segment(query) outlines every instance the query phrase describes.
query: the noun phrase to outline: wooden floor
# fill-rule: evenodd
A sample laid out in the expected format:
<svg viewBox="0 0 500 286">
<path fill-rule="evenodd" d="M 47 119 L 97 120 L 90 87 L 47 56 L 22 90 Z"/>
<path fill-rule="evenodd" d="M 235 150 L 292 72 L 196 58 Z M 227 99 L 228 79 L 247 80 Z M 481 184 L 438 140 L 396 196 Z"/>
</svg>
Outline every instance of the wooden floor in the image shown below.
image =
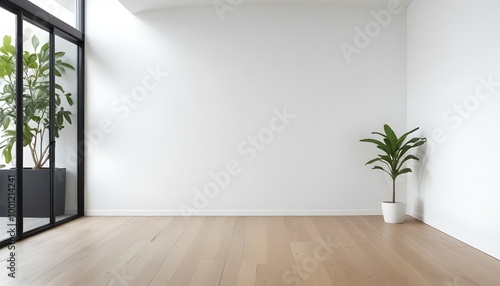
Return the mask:
<svg viewBox="0 0 500 286">
<path fill-rule="evenodd" d="M 500 261 L 489 256 L 409 217 L 404 224 L 397 225 L 385 224 L 380 216 L 361 217 L 117 217 L 84 217 L 16 244 L 17 256 L 17 271 L 15 279 L 7 277 L 7 248 L 0 249 L 0 285 L 234 285 L 417 285 L 500 285 Z"/>
<path fill-rule="evenodd" d="M 27 231 L 43 226 L 50 223 L 50 219 L 48 218 L 24 218 L 24 230 Z M 8 232 L 11 223 L 7 217 L 0 217 L 0 240 L 4 240 L 10 238 L 10 234 Z"/>
<path fill-rule="evenodd" d="M 42 218 L 24 217 L 24 223 L 23 227 L 25 232 L 47 225 L 51 222 L 49 218 Z M 0 241 L 11 238 L 8 232 L 12 223 L 7 217 L 0 217 Z M 56 221 L 60 221 L 76 214 L 63 214 L 65 215 L 56 216 Z"/>
</svg>

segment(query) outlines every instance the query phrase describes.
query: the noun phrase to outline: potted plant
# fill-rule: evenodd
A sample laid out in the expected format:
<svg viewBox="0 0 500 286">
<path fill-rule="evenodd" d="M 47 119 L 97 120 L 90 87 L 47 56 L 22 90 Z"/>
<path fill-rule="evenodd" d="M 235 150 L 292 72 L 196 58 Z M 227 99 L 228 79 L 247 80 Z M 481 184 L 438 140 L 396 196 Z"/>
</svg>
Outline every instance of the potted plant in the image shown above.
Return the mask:
<svg viewBox="0 0 500 286">
<path fill-rule="evenodd" d="M 396 201 L 396 180 L 400 175 L 412 172 L 411 168 L 404 166 L 407 161 L 412 160 L 420 160 L 412 154 L 407 154 L 409 150 L 415 148 L 424 144 L 428 140 L 424 138 L 415 137 L 408 140 L 408 136 L 419 129 L 418 127 L 404 134 L 399 139 L 395 133 L 389 125 L 384 124 L 384 133 L 378 132 L 372 132 L 372 134 L 382 136 L 381 140 L 369 138 L 359 140 L 362 142 L 366 142 L 375 144 L 377 148 L 384 153 L 367 162 L 365 165 L 378 163 L 371 169 L 380 170 L 388 174 L 392 180 L 392 201 L 386 201 L 382 202 L 382 209 L 385 222 L 390 223 L 403 223 L 406 213 L 406 203 Z"/>
<path fill-rule="evenodd" d="M 23 147 L 28 148 L 34 165 L 23 170 L 24 182 L 23 195 L 24 215 L 32 217 L 49 217 L 50 175 L 49 169 L 44 167 L 50 158 L 49 130 L 50 126 L 49 112 L 50 100 L 49 89 L 50 61 L 49 42 L 42 45 L 35 34 L 31 39 L 32 52 L 24 51 L 22 56 L 23 66 Z M 17 113 L 16 98 L 16 49 L 12 44 L 12 37 L 4 36 L 2 46 L 0 46 L 0 150 L 7 164 L 11 162 L 15 151 L 16 135 L 16 117 Z M 63 100 L 71 107 L 74 103 L 72 94 L 66 92 L 62 86 L 55 83 L 55 105 L 54 134 L 56 138 L 60 136 L 60 131 L 64 129 L 66 123 L 72 124 L 72 112 L 64 109 Z M 64 214 L 65 185 L 66 173 L 65 168 L 55 168 L 54 188 L 56 215 Z M 54 75 L 59 78 L 68 70 L 76 70 L 72 65 L 64 61 L 65 52 L 55 52 Z M 0 171 L 0 184 L 4 184 L 7 176 L 15 175 L 15 169 L 5 169 Z M 0 209 L 3 213 L 7 208 L 0 204 Z"/>
</svg>

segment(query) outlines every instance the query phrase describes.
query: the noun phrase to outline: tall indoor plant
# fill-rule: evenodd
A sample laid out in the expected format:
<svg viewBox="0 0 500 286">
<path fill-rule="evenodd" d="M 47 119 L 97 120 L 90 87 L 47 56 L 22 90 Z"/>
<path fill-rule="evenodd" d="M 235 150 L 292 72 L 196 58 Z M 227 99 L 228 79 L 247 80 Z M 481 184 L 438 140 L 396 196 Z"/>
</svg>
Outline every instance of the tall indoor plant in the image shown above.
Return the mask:
<svg viewBox="0 0 500 286">
<path fill-rule="evenodd" d="M 404 216 L 406 212 L 406 203 L 396 202 L 396 180 L 400 175 L 412 172 L 411 168 L 405 167 L 405 163 L 410 160 L 419 160 L 416 156 L 407 153 L 412 149 L 422 145 L 428 140 L 426 138 L 414 137 L 409 140 L 408 136 L 419 129 L 418 127 L 398 137 L 390 126 L 386 124 L 384 126 L 384 133 L 378 132 L 372 132 L 372 134 L 379 135 L 382 140 L 369 138 L 359 140 L 373 144 L 384 153 L 380 154 L 375 158 L 367 162 L 365 165 L 377 164 L 371 169 L 380 170 L 388 174 L 392 180 L 392 201 L 388 202 L 382 202 L 382 206 L 385 222 L 400 223 L 404 221 Z"/>
<path fill-rule="evenodd" d="M 33 52 L 24 51 L 23 56 L 23 119 L 24 128 L 23 133 L 23 147 L 29 147 L 34 165 L 32 169 L 41 169 L 49 159 L 49 153 L 50 145 L 47 141 L 49 126 L 49 76 L 50 66 L 49 43 L 41 45 L 38 38 L 35 34 L 31 40 Z M 6 164 L 12 161 L 12 152 L 16 139 L 15 123 L 16 115 L 16 72 L 15 68 L 16 62 L 16 50 L 12 43 L 11 36 L 4 36 L 3 44 L 0 48 L 0 122 L 3 135 L 0 144 Z M 72 112 L 64 109 L 61 105 L 63 97 L 70 106 L 74 104 L 71 92 L 67 94 L 61 85 L 55 83 L 55 92 L 56 114 L 54 124 L 55 137 L 59 137 L 59 132 L 63 129 L 66 122 L 72 124 L 71 116 Z M 55 52 L 55 67 L 54 72 L 56 77 L 61 77 L 66 69 L 75 70 L 72 65 L 64 61 L 65 52 Z"/>
<path fill-rule="evenodd" d="M 0 51 L 0 149 L 6 163 L 10 163 L 13 158 L 14 147 L 17 139 L 16 128 L 17 108 L 23 108 L 23 147 L 28 147 L 33 163 L 32 172 L 24 171 L 25 176 L 34 176 L 24 180 L 25 206 L 31 205 L 35 206 L 44 205 L 48 207 L 50 203 L 42 203 L 49 199 L 48 194 L 38 194 L 31 196 L 33 202 L 29 201 L 30 183 L 37 192 L 44 189 L 43 185 L 48 185 L 48 170 L 43 168 L 50 158 L 49 130 L 51 122 L 49 114 L 50 100 L 50 76 L 51 64 L 49 43 L 41 44 L 36 34 L 31 39 L 32 51 L 24 51 L 22 55 L 23 69 L 22 73 L 23 97 L 23 107 L 17 106 L 16 95 L 16 64 L 17 58 L 16 49 L 12 42 L 12 37 L 7 35 L 3 37 Z M 55 117 L 53 121 L 55 138 L 58 138 L 66 124 L 72 124 L 72 112 L 63 108 L 66 103 L 70 106 L 74 105 L 73 95 L 69 93 L 60 85 L 55 82 Z M 68 70 L 76 70 L 73 66 L 64 60 L 65 52 L 55 52 L 54 75 L 59 78 Z M 64 196 L 65 182 L 58 181 L 54 188 Z M 33 216 L 48 216 L 47 209 L 35 212 Z M 65 179 L 65 170 L 56 170 L 56 177 Z M 63 198 L 62 203 L 58 203 L 59 208 L 65 203 Z M 29 212 L 29 206 L 24 210 Z"/>
</svg>

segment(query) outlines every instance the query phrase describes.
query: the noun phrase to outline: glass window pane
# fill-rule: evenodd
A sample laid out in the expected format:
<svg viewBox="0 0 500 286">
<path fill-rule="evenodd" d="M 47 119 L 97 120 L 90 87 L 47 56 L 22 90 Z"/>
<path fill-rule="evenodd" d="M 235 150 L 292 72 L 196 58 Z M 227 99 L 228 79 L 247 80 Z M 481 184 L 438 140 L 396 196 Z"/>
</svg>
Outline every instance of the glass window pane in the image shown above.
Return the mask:
<svg viewBox="0 0 500 286">
<path fill-rule="evenodd" d="M 16 159 L 15 154 L 16 147 L 14 142 L 16 134 L 15 129 L 15 115 L 17 111 L 15 104 L 15 44 L 16 40 L 15 35 L 16 19 L 15 15 L 0 8 L 0 122 L 2 123 L 0 129 L 0 231 L 0 242 L 11 237 L 8 232 L 9 224 L 15 223 L 15 200 L 15 178 L 16 174 L 15 163 Z"/>
<path fill-rule="evenodd" d="M 78 146 L 77 135 L 77 111 L 78 81 L 76 69 L 77 68 L 78 50 L 77 46 L 61 38 L 56 37 L 55 46 L 56 54 L 59 56 L 56 60 L 56 76 L 56 116 L 56 129 L 60 129 L 56 134 L 56 160 L 55 195 L 64 192 L 64 202 L 62 196 L 55 196 L 54 205 L 56 209 L 56 221 L 66 218 L 77 213 L 77 178 L 78 156 L 77 150 Z"/>
<path fill-rule="evenodd" d="M 24 129 L 23 134 L 24 157 L 23 164 L 23 212 L 24 232 L 50 223 L 50 150 L 49 127 L 50 122 L 49 111 L 49 68 L 50 64 L 49 33 L 27 22 L 24 22 L 24 29 L 23 76 L 23 85 L 24 89 L 23 98 Z"/>
<path fill-rule="evenodd" d="M 77 13 L 77 0 L 28 0 L 44 10 L 75 28 L 81 28 L 77 26 L 78 19 Z"/>
</svg>

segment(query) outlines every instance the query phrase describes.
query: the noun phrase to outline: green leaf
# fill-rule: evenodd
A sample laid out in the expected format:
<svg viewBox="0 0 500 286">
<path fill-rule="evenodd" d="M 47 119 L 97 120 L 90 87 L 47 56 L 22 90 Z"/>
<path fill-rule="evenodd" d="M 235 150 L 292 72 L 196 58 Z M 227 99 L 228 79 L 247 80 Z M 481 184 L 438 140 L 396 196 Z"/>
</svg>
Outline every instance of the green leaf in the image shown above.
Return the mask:
<svg viewBox="0 0 500 286">
<path fill-rule="evenodd" d="M 4 130 L 7 129 L 10 124 L 11 120 L 11 117 L 10 116 L 6 116 L 6 118 L 4 122 L 2 127 L 3 127 Z"/>
<path fill-rule="evenodd" d="M 413 155 L 409 155 L 407 156 L 402 160 L 399 162 L 398 169 L 401 168 L 404 163 L 409 160 L 418 160 L 416 161 L 420 160 L 415 156 Z"/>
<path fill-rule="evenodd" d="M 381 158 L 376 158 L 371 160 L 364 164 L 367 165 L 368 165 L 381 160 Z"/>
<path fill-rule="evenodd" d="M 419 138 L 415 137 L 417 138 L 413 138 L 407 142 L 404 146 L 402 146 L 398 152 L 397 158 L 399 159 L 403 157 L 403 155 L 411 149 L 422 145 L 428 140 L 425 138 Z"/>
<path fill-rule="evenodd" d="M 37 58 L 37 55 L 35 54 L 31 54 L 28 58 L 28 60 L 30 63 L 35 62 L 36 62 Z"/>
<path fill-rule="evenodd" d="M 71 124 L 72 124 L 72 121 L 70 115 L 72 115 L 71 112 L 67 111 L 63 113 L 64 117 L 66 120 L 67 121 Z"/>
<path fill-rule="evenodd" d="M 59 66 L 56 65 L 56 70 L 62 74 L 64 74 L 66 71 L 63 67 Z"/>
<path fill-rule="evenodd" d="M 69 105 L 72 106 L 73 106 L 74 103 L 72 97 L 71 98 L 72 94 L 70 93 L 69 93 L 65 95 L 66 97 L 66 99 Z"/>
<path fill-rule="evenodd" d="M 45 43 L 42 47 L 40 51 L 42 52 L 43 51 L 48 51 L 48 50 L 50 46 L 51 45 L 47 42 L 48 43 Z"/>
<path fill-rule="evenodd" d="M 10 46 L 12 42 L 12 37 L 7 35 L 5 37 L 4 35 L 3 41 L 3 45 L 6 46 Z"/>
<path fill-rule="evenodd" d="M 402 145 L 404 141 L 407 137 L 410 134 L 418 130 L 420 128 L 418 127 L 416 128 L 415 128 L 408 132 L 404 134 L 398 139 L 397 144 L 398 148 Z"/>
<path fill-rule="evenodd" d="M 10 45 L 11 46 L 6 46 L 6 48 L 9 53 L 10 54 L 14 56 L 15 56 L 17 51 L 16 50 L 14 46 Z"/>
<path fill-rule="evenodd" d="M 381 136 L 385 138 L 386 137 L 388 137 L 384 134 L 379 132 L 372 132 L 372 134 L 380 135 Z"/>
<path fill-rule="evenodd" d="M 26 126 L 25 125 L 25 129 L 23 133 L 23 147 L 25 147 L 29 145 L 32 141 L 32 139 L 36 136 L 30 130 L 30 128 L 26 128 Z"/>
<path fill-rule="evenodd" d="M 376 170 L 380 170 L 388 174 L 392 177 L 391 173 L 387 171 L 383 168 L 380 166 L 374 166 L 372 169 Z"/>
<path fill-rule="evenodd" d="M 64 90 L 62 86 L 56 83 L 55 84 L 55 88 L 63 93 L 64 93 Z"/>
<path fill-rule="evenodd" d="M 37 36 L 35 35 L 33 35 L 32 40 L 32 45 L 35 51 L 36 49 L 37 51 L 38 45 L 39 47 L 40 42 Z"/>
<path fill-rule="evenodd" d="M 396 143 L 397 141 L 397 137 L 395 133 L 392 129 L 388 124 L 387 124 L 384 125 L 384 130 L 387 136 L 388 140 L 392 143 Z"/>
<path fill-rule="evenodd" d="M 412 146 L 414 148 L 422 145 L 427 142 L 427 139 L 425 138 L 419 138 L 419 141 Z"/>
<path fill-rule="evenodd" d="M 39 70 L 38 73 L 39 75 L 43 75 L 48 69 L 49 71 L 50 65 L 48 63 L 43 65 L 42 65 Z"/>
<path fill-rule="evenodd" d="M 393 164 L 393 159 L 390 158 L 392 157 L 387 156 L 379 155 L 381 160 L 385 161 L 386 162 L 391 165 Z"/>
<path fill-rule="evenodd" d="M 63 113 L 62 112 L 58 112 L 56 116 L 56 124 L 59 125 L 63 125 L 64 121 L 63 117 Z"/>
<path fill-rule="evenodd" d="M 49 47 L 49 43 L 47 43 L 43 45 L 38 54 L 38 58 L 40 63 L 40 65 L 45 64 L 49 62 L 49 50 L 48 52 Z"/>
<path fill-rule="evenodd" d="M 392 155 L 392 153 L 388 146 L 384 145 L 378 145 L 377 148 L 383 151 L 388 155 L 390 155 L 388 156 Z"/>
<path fill-rule="evenodd" d="M 361 139 L 360 142 L 365 142 L 372 143 L 378 145 L 386 145 L 380 141 L 379 141 L 375 139 L 367 138 L 365 139 Z"/>
<path fill-rule="evenodd" d="M 32 116 L 31 119 L 36 122 L 39 123 L 41 120 L 42 119 L 38 116 Z"/>
<path fill-rule="evenodd" d="M 387 138 L 384 138 L 385 145 L 387 146 L 390 154 L 392 155 L 396 152 L 395 145 L 396 144 L 393 144 L 389 138 L 390 137 L 385 137 Z"/>
<path fill-rule="evenodd" d="M 68 63 L 64 62 L 60 62 L 59 64 L 58 62 L 58 65 L 69 69 L 72 70 L 76 70 L 74 66 Z"/>
<path fill-rule="evenodd" d="M 413 171 L 409 168 L 405 168 L 405 169 L 400 170 L 397 175 L 398 175 L 398 176 L 406 173 L 410 173 Z"/>
<path fill-rule="evenodd" d="M 6 163 L 10 163 L 12 161 L 12 157 L 11 152 L 12 147 L 13 146 L 7 145 L 2 152 L 3 157 L 4 155 L 5 161 Z"/>
</svg>

